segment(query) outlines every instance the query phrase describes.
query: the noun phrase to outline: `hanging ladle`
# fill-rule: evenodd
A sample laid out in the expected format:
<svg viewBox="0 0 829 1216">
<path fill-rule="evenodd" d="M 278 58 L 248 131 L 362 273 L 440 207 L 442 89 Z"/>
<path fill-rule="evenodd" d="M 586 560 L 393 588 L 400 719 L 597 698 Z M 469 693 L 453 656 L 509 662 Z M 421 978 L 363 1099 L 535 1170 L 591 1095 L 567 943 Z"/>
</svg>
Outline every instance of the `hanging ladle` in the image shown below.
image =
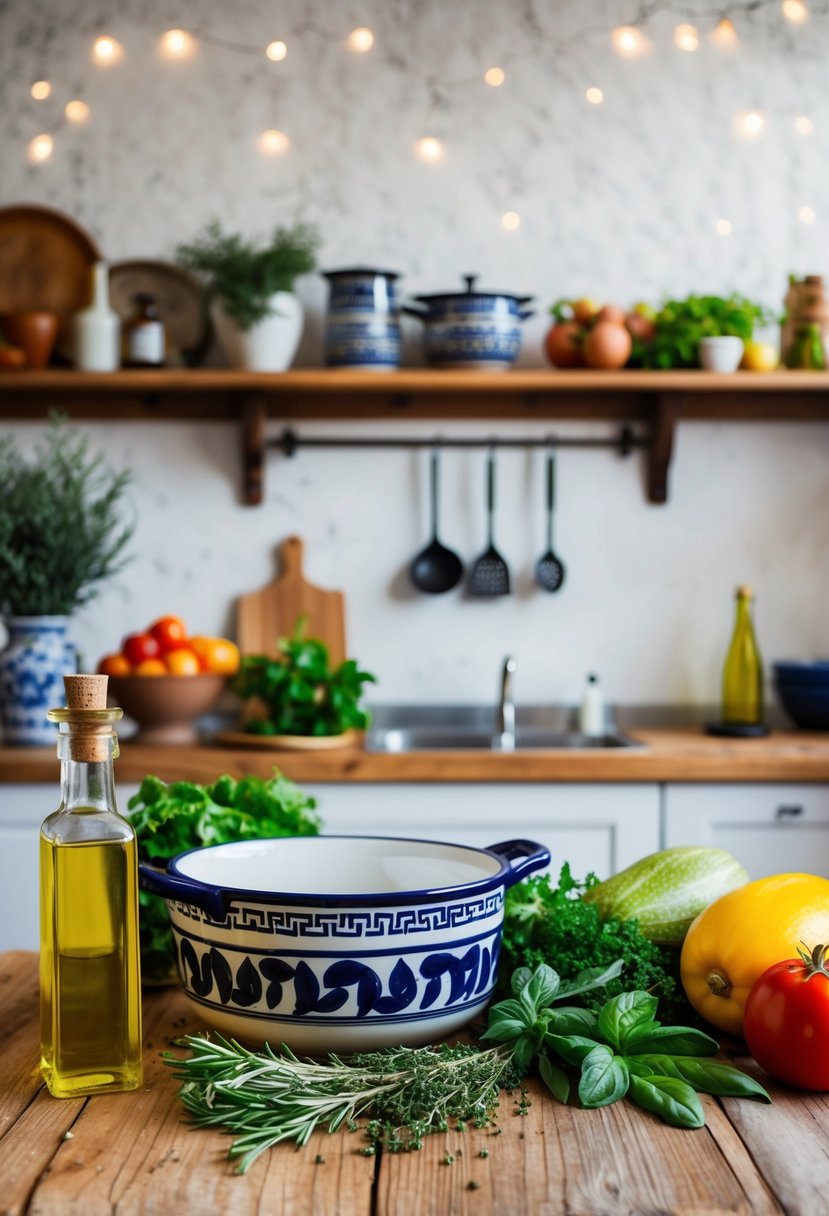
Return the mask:
<svg viewBox="0 0 829 1216">
<path fill-rule="evenodd" d="M 557 592 L 562 585 L 565 575 L 565 567 L 553 550 L 553 515 L 555 492 L 555 479 L 554 454 L 552 446 L 548 452 L 546 470 L 547 551 L 538 559 L 535 569 L 536 582 L 541 588 L 549 592 Z"/>
<path fill-rule="evenodd" d="M 430 478 L 431 518 L 432 539 L 428 545 L 415 556 L 410 567 L 410 579 L 418 590 L 432 594 L 439 594 L 449 591 L 459 583 L 463 573 L 463 565 L 457 554 L 442 544 L 438 538 L 438 452 L 434 451 L 431 458 Z"/>
</svg>

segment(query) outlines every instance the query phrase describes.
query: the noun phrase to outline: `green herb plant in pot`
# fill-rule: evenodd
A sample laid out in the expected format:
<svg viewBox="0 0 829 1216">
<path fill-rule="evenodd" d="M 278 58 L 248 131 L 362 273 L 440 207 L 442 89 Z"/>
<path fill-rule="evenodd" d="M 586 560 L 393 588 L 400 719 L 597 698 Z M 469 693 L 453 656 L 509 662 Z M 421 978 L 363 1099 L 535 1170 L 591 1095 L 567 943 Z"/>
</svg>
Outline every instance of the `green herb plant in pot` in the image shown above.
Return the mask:
<svg viewBox="0 0 829 1216">
<path fill-rule="evenodd" d="M 775 318 L 769 309 L 740 295 L 733 294 L 727 297 L 711 295 L 691 295 L 684 299 L 667 301 L 654 317 L 655 334 L 648 342 L 636 343 L 633 360 L 640 366 L 662 370 L 702 367 L 712 371 L 735 372 L 739 366 L 745 344 L 750 341 L 757 326 L 767 324 Z"/>
<path fill-rule="evenodd" d="M 204 277 L 207 282 L 210 299 L 210 315 L 223 349 L 232 366 L 249 370 L 270 372 L 287 370 L 293 360 L 302 333 L 303 309 L 293 290 L 295 278 L 315 269 L 319 238 L 315 228 L 302 224 L 277 228 L 267 242 L 259 243 L 237 234 L 225 234 L 215 219 L 195 241 L 178 245 L 177 256 L 182 265 Z"/>
<path fill-rule="evenodd" d="M 63 676 L 77 671 L 77 654 L 66 636 L 71 614 L 95 596 L 103 581 L 117 573 L 125 563 L 124 551 L 133 529 L 121 514 L 130 473 L 109 470 L 102 456 L 90 453 L 87 439 L 69 428 L 65 421 L 54 418 L 30 455 L 23 452 L 12 437 L 0 442 L 0 608 L 8 637 L 6 648 L 0 655 L 0 716 L 4 741 L 9 744 L 53 745 L 56 732 L 45 716 L 47 709 L 64 703 Z"/>
<path fill-rule="evenodd" d="M 373 675 L 362 670 L 353 658 L 332 669 L 328 650 L 323 641 L 305 638 L 306 618 L 300 617 L 290 638 L 279 638 L 279 656 L 274 658 L 262 655 L 242 656 L 240 671 L 234 682 L 234 690 L 249 702 L 252 698 L 259 712 L 249 715 L 244 724 L 244 732 L 276 745 L 303 747 L 345 746 L 352 743 L 369 724 L 370 714 L 362 702 L 364 684 L 377 682 Z"/>
</svg>

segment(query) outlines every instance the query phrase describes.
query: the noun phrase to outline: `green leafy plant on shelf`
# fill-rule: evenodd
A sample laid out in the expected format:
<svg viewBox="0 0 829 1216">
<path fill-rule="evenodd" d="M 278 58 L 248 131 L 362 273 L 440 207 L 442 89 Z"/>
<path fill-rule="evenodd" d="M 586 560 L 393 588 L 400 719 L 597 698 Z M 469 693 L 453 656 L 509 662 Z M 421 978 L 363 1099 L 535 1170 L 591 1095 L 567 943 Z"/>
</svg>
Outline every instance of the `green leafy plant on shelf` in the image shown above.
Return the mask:
<svg viewBox="0 0 829 1216">
<path fill-rule="evenodd" d="M 107 466 L 102 455 L 90 453 L 88 439 L 70 428 L 65 419 L 54 414 L 47 430 L 29 455 L 22 451 L 13 436 L 0 442 L 0 611 L 12 616 L 68 615 L 94 597 L 103 581 L 118 572 L 128 560 L 124 552 L 135 526 L 121 517 L 130 471 L 115 472 Z"/>
<path fill-rule="evenodd" d="M 339 735 L 350 729 L 364 730 L 369 724 L 370 714 L 360 702 L 365 684 L 377 682 L 375 676 L 360 669 L 355 659 L 348 659 L 336 668 L 332 668 L 328 649 L 322 641 L 305 638 L 306 619 L 303 615 L 297 622 L 291 637 L 279 639 L 279 656 L 274 658 L 260 655 L 243 656 L 240 671 L 234 682 L 234 689 L 243 699 L 256 698 L 265 709 L 265 717 L 250 717 L 243 727 L 247 732 L 263 735 L 329 736 Z"/>
<path fill-rule="evenodd" d="M 176 253 L 181 264 L 203 276 L 212 295 L 221 297 L 227 314 L 233 318 L 242 330 L 247 330 L 274 312 L 270 299 L 276 292 L 293 291 L 294 279 L 315 269 L 320 239 L 314 226 L 299 223 L 290 227 L 278 226 L 268 241 L 261 243 L 233 234 L 224 233 L 218 220 L 213 220 L 195 241 L 179 244 Z"/>
<path fill-rule="evenodd" d="M 632 360 L 633 365 L 654 369 L 692 368 L 699 366 L 699 348 L 702 338 L 731 335 L 750 341 L 756 327 L 777 320 L 775 314 L 765 306 L 738 294 L 733 294 L 727 297 L 712 295 L 691 295 L 684 299 L 666 301 L 654 316 L 655 336 L 649 341 L 636 343 Z"/>
</svg>

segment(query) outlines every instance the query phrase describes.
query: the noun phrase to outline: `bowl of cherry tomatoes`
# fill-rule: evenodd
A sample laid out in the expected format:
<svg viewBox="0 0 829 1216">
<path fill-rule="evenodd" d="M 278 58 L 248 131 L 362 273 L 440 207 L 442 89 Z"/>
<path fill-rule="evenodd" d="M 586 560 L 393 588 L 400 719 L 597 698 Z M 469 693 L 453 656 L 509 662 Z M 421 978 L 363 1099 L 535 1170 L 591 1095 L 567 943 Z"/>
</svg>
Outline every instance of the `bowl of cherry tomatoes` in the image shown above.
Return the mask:
<svg viewBox="0 0 829 1216">
<path fill-rule="evenodd" d="M 229 678 L 239 670 L 239 648 L 229 639 L 189 634 L 184 621 L 178 616 L 159 617 L 144 631 L 126 635 L 119 651 L 102 656 L 97 671 L 109 676 L 109 695 L 139 727 L 135 740 L 145 743 L 184 743 L 196 740 L 198 720 L 214 708 Z"/>
</svg>

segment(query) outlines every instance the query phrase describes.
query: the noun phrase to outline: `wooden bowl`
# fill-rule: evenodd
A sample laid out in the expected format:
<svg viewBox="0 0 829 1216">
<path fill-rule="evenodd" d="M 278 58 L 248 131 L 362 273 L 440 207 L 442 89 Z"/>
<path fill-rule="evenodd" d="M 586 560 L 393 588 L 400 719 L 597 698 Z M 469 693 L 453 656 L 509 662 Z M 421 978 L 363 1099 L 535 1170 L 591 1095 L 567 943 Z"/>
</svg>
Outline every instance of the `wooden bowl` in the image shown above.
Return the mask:
<svg viewBox="0 0 829 1216">
<path fill-rule="evenodd" d="M 138 724 L 139 729 L 135 739 L 142 743 L 193 743 L 197 738 L 196 724 L 198 719 L 214 707 L 226 683 L 226 676 L 215 674 L 150 676 L 134 675 L 109 677 L 109 700 L 123 709 L 125 714 Z"/>
</svg>

